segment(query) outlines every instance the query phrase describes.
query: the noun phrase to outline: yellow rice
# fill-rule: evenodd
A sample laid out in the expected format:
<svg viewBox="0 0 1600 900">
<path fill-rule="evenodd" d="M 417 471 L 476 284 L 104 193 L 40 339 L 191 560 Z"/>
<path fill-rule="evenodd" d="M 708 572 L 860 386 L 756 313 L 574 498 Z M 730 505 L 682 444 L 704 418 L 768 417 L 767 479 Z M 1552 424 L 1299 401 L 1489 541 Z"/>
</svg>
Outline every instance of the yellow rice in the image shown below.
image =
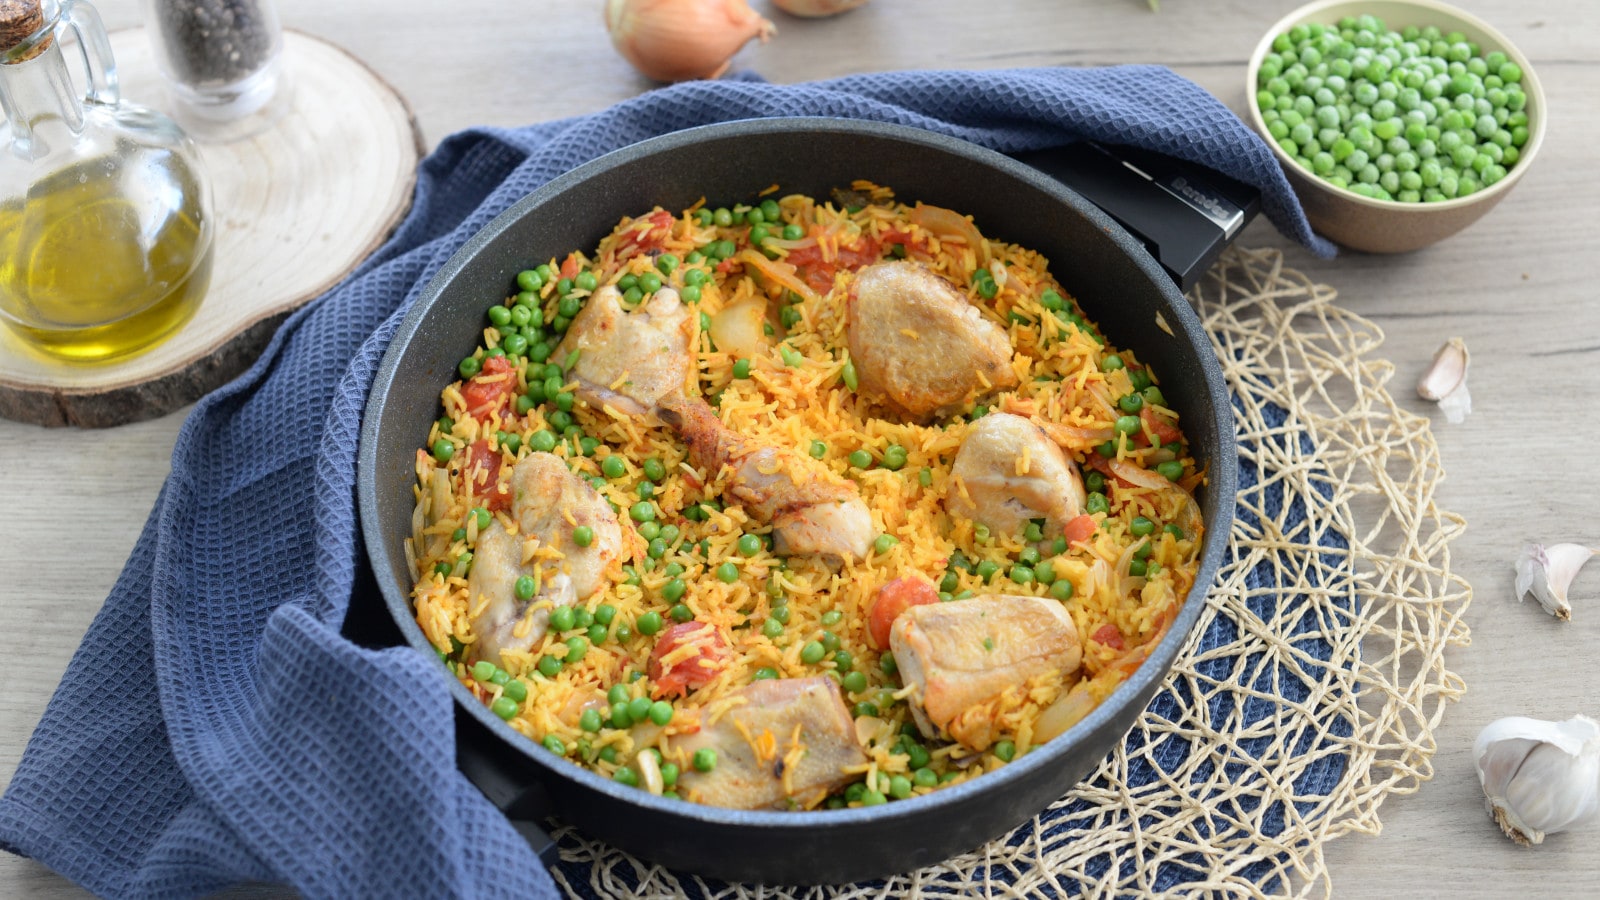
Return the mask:
<svg viewBox="0 0 1600 900">
<path fill-rule="evenodd" d="M 669 561 L 683 566 L 688 591 L 681 599 L 697 620 L 715 625 L 732 650 L 730 665 L 677 706 L 701 708 L 708 722 L 729 711 L 724 695 L 767 667 L 787 678 L 838 672 L 832 656 L 816 666 L 801 662 L 800 648 L 831 630 L 869 686 L 847 700 L 875 704 L 879 715 L 856 720 L 868 757 L 866 779 L 910 774 L 909 757 L 895 746 L 909 720 L 905 690 L 867 641 L 867 616 L 880 585 L 917 572 L 936 582 L 953 570 L 957 597 L 967 592 L 1050 595 L 1043 583 L 1014 584 L 1005 574 L 1025 544 L 1021 535 L 991 534 L 945 512 L 945 498 L 969 490 L 949 469 L 971 423 L 964 417 L 925 426 L 885 417 L 841 383 L 847 354 L 845 298 L 853 273 L 841 268 L 826 290 L 789 290 L 751 277 L 757 261 L 741 255 L 703 286 L 697 310 L 709 317 L 742 298 L 767 297 L 773 313 L 798 296 L 796 325 L 775 328 L 769 353 L 750 361 L 749 378 L 733 377 L 734 358 L 712 346 L 704 316 L 697 325 L 692 393 L 715 398 L 724 425 L 753 440 L 806 452 L 818 440 L 826 447 L 821 463 L 858 486 L 877 530 L 899 541 L 835 572 L 812 560 L 778 558 L 765 549 L 746 559 L 735 548 L 741 534 L 768 532 L 734 503 L 692 522 L 679 513 L 719 491 L 729 473 L 697 471 L 670 430 L 648 427 L 613 409 L 573 408 L 572 417 L 584 434 L 601 440 L 591 457 L 572 438 L 554 449 L 578 475 L 596 478 L 607 455 L 621 455 L 626 473 L 598 487 L 620 510 L 631 559 L 608 587 L 581 603 L 590 613 L 606 604 L 616 611 L 608 637 L 550 679 L 535 668 L 544 655 L 564 656 L 568 648 L 553 630 L 528 652 L 505 652 L 505 669 L 527 685 L 527 698 L 508 721 L 536 742 L 554 737 L 570 758 L 609 776 L 637 749 L 623 731 L 582 732 L 578 715 L 620 682 L 633 697 L 646 696 L 643 674 L 655 642 L 631 627 L 650 610 L 671 624 L 662 590 Z M 1103 369 L 1100 361 L 1115 349 L 1044 307 L 1047 288 L 1077 306 L 1050 274 L 1044 257 L 1023 247 L 987 241 L 997 295 L 985 300 L 972 282 L 979 252 L 962 235 L 925 232 L 885 187 L 856 183 L 872 204 L 848 209 L 795 194 L 780 199 L 784 223 L 799 223 L 808 232 L 802 241 L 772 240 L 777 262 L 806 251 L 828 263 L 864 245 L 900 246 L 956 285 L 1011 337 L 1019 388 L 984 402 L 1074 429 L 1075 438 L 1056 437 L 1080 465 L 1094 458 L 1094 438 L 1112 427 L 1138 361 L 1122 352 L 1123 368 Z M 1084 668 L 1071 684 L 1036 677 L 969 714 L 992 716 L 1020 753 L 1028 750 L 1038 713 L 1075 687 L 1098 702 L 1126 675 L 1139 647 L 1160 637 L 1192 583 L 1202 528 L 1189 493 L 1201 480 L 1185 444 L 1179 449 L 1118 447 L 1116 459 L 1152 469 L 1159 459 L 1179 458 L 1187 475 L 1171 488 L 1118 486 L 1091 540 L 1053 558 L 1055 573 L 1075 587 L 1067 606 L 1084 642 Z M 426 449 L 417 451 L 417 514 L 411 546 L 417 623 L 464 684 L 488 704 L 505 689 L 473 678 L 463 663 L 474 640 L 464 564 L 478 531 L 461 473 L 465 447 L 482 438 L 502 452 L 502 479 L 519 456 L 500 445 L 500 433 L 517 435 L 524 455 L 534 434 L 550 427 L 548 404 L 519 417 L 510 407 L 480 423 L 465 411 L 460 381 L 443 388 L 441 401 L 452 431 L 432 428 L 425 446 L 443 439 L 457 450 L 453 462 L 441 465 Z M 627 515 L 646 459 L 659 460 L 667 473 L 651 499 L 680 535 L 660 562 L 650 560 Z M 652 221 L 626 218 L 579 266 L 605 284 L 656 270 L 648 253 L 620 260 L 624 235 L 649 233 Z M 747 228 L 703 224 L 697 206 L 677 215 L 660 250 L 684 260 L 720 239 L 742 240 Z M 998 756 L 934 741 L 928 764 L 944 783 L 965 780 L 1004 763 Z M 1159 566 L 1149 579 L 1126 576 L 1133 518 L 1142 514 L 1157 523 L 1150 560 Z M 864 448 L 878 461 L 891 444 L 905 448 L 907 461 L 900 470 L 851 468 L 846 457 Z M 773 591 L 786 596 L 790 620 L 774 640 L 761 631 L 773 610 Z M 1000 567 L 992 582 L 948 565 L 957 551 L 973 564 L 989 561 Z M 556 278 L 549 278 L 539 294 L 546 323 L 557 314 Z M 777 350 L 785 331 L 802 364 L 787 366 Z M 795 751 L 798 739 L 758 749 L 763 759 Z M 728 585 L 711 573 L 732 560 L 740 578 Z M 477 356 L 499 344 L 500 331 L 487 326 Z M 1095 637 L 1105 625 L 1115 626 L 1121 648 Z M 681 288 L 686 264 L 662 281 Z M 670 761 L 672 726 L 658 744 Z M 529 380 L 520 368 L 511 375 L 521 393 Z M 620 626 L 635 632 L 625 643 L 615 637 Z M 1182 537 L 1158 529 L 1176 521 Z M 1019 474 L 1031 465 L 1025 453 L 1016 463 Z M 822 624 L 830 610 L 841 614 L 836 624 Z M 530 540 L 525 558 L 541 553 Z"/>
</svg>

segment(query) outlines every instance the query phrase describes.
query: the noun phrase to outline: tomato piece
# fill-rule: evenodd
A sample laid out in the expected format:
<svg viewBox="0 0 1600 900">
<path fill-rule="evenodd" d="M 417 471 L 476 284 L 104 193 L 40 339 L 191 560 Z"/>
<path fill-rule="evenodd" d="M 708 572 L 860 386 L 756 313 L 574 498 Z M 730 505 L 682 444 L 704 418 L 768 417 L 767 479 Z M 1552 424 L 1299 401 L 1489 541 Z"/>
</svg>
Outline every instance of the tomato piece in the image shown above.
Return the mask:
<svg viewBox="0 0 1600 900">
<path fill-rule="evenodd" d="M 1116 651 L 1121 651 L 1125 649 L 1125 643 L 1121 632 L 1115 625 L 1108 623 L 1096 629 L 1092 634 L 1091 639 Z"/>
<path fill-rule="evenodd" d="M 626 258 L 637 255 L 641 252 L 658 251 L 663 247 L 670 234 L 671 227 L 676 221 L 676 217 L 668 211 L 660 210 L 634 221 L 646 221 L 650 223 L 648 228 L 638 229 L 631 229 L 619 238 L 619 258 Z"/>
<path fill-rule="evenodd" d="M 879 262 L 882 250 L 878 242 L 869 237 L 863 237 L 857 246 L 841 246 L 832 261 L 824 260 L 820 246 L 814 245 L 793 250 L 785 258 L 785 262 L 795 266 L 797 275 L 819 294 L 823 294 L 832 288 L 836 272 L 842 268 L 853 269 Z"/>
<path fill-rule="evenodd" d="M 1096 530 L 1096 523 L 1092 516 L 1086 514 L 1082 514 L 1067 522 L 1063 529 L 1063 536 L 1069 545 L 1087 540 L 1092 537 Z"/>
<path fill-rule="evenodd" d="M 581 268 L 578 256 L 574 253 L 565 258 L 561 264 L 558 273 L 560 278 L 575 278 Z"/>
<path fill-rule="evenodd" d="M 1182 432 L 1173 424 L 1152 411 L 1148 406 L 1141 410 L 1140 414 L 1145 430 L 1153 433 L 1161 444 L 1182 440 Z"/>
<path fill-rule="evenodd" d="M 715 627 L 705 622 L 691 621 L 673 625 L 662 632 L 655 645 L 648 664 L 648 672 L 655 696 L 681 696 L 710 682 L 727 664 L 728 647 Z M 695 645 L 695 652 L 669 663 L 663 660 L 688 643 Z"/>
<path fill-rule="evenodd" d="M 502 411 L 516 390 L 515 366 L 505 357 L 489 357 L 484 360 L 479 374 L 468 381 L 461 390 L 467 413 L 480 421 L 486 421 L 494 412 Z"/>
<path fill-rule="evenodd" d="M 888 647 L 891 628 L 895 620 L 909 607 L 938 602 L 938 590 L 929 580 L 918 576 L 894 579 L 881 587 L 869 611 L 868 620 L 869 639 L 875 649 L 882 650 Z"/>
<path fill-rule="evenodd" d="M 469 495 L 481 499 L 483 506 L 493 512 L 504 511 L 510 508 L 512 497 L 510 487 L 500 481 L 499 474 L 502 464 L 502 458 L 499 451 L 491 448 L 486 439 L 481 439 L 469 445 L 463 476 Z"/>
</svg>

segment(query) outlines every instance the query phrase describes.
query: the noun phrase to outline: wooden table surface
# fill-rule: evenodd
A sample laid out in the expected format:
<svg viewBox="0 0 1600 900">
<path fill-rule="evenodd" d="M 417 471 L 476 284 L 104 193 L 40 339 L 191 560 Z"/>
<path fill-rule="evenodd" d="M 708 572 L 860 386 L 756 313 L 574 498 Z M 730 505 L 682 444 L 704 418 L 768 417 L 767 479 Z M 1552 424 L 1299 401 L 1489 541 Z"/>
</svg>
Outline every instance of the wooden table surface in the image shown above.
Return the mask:
<svg viewBox="0 0 1600 900">
<path fill-rule="evenodd" d="M 1438 731 L 1434 778 L 1413 795 L 1392 797 L 1381 807 L 1382 833 L 1344 837 L 1325 847 L 1338 897 L 1444 896 L 1500 898 L 1530 889 L 1555 896 L 1600 894 L 1600 854 L 1593 851 L 1598 825 L 1522 850 L 1501 837 L 1484 812 L 1471 760 L 1471 744 L 1481 726 L 1500 716 L 1600 715 L 1600 675 L 1591 666 L 1600 632 L 1600 564 L 1581 574 L 1574 588 L 1574 622 L 1562 625 L 1512 598 L 1512 561 L 1524 541 L 1600 543 L 1593 472 L 1600 435 L 1600 306 L 1593 283 L 1600 198 L 1594 147 L 1600 144 L 1600 4 L 1562 0 L 1459 0 L 1510 37 L 1533 61 L 1548 93 L 1551 121 L 1545 145 L 1521 184 L 1488 218 L 1438 246 L 1408 255 L 1314 259 L 1258 220 L 1240 239 L 1247 246 L 1284 246 L 1291 265 L 1340 290 L 1340 303 L 1380 324 L 1395 371 L 1393 392 L 1408 409 L 1430 413 L 1410 388 L 1440 342 L 1461 335 L 1473 350 L 1474 415 L 1455 427 L 1432 415 L 1448 479 L 1437 495 L 1442 507 L 1466 515 L 1470 528 L 1454 546 L 1453 565 L 1476 589 L 1467 617 L 1474 643 L 1447 658 L 1469 687 L 1464 700 L 1448 710 Z M 780 83 L 895 69 L 1158 63 L 1169 65 L 1242 112 L 1246 61 L 1258 37 L 1297 0 L 1168 0 L 1153 14 L 1143 0 L 881 0 L 834 20 L 792 19 L 754 0 L 780 27 L 774 42 L 745 49 L 735 62 Z M 81 637 L 123 565 L 167 471 L 183 411 L 161 419 L 105 431 L 48 430 L 0 421 L 0 503 L 11 523 L 0 541 L 0 602 L 10 635 L 0 659 L 0 783 L 5 784 Z M 610 49 L 598 0 L 441 4 L 419 0 L 280 0 L 283 23 L 341 44 L 368 63 L 410 101 L 430 148 L 457 129 L 478 125 L 511 126 L 589 113 L 652 88 Z M 0 853 L 0 895 L 40 897 L 81 896 L 83 892 L 38 864 Z M 110 28 L 138 24 L 140 4 L 127 0 L 96 0 Z"/>
</svg>

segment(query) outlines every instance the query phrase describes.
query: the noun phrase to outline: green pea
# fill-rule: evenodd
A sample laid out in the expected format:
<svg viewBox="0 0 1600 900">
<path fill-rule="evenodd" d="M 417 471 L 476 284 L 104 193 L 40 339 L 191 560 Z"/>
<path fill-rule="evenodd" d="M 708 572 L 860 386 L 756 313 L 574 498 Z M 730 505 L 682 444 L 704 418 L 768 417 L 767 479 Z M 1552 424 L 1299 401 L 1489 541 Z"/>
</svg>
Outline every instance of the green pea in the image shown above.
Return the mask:
<svg viewBox="0 0 1600 900">
<path fill-rule="evenodd" d="M 759 553 L 763 548 L 763 544 L 760 538 L 756 535 L 747 533 L 741 536 L 737 542 L 737 551 L 741 556 L 748 557 L 752 557 Z"/>
<path fill-rule="evenodd" d="M 672 720 L 675 712 L 671 703 L 663 700 L 658 700 L 650 704 L 647 713 L 649 720 L 658 726 L 667 726 Z"/>
<path fill-rule="evenodd" d="M 636 722 L 641 722 L 648 717 L 652 706 L 652 701 L 647 697 L 641 696 L 630 700 L 628 706 L 629 717 Z"/>
<path fill-rule="evenodd" d="M 978 563 L 976 569 L 976 573 L 981 580 L 985 582 L 990 581 L 999 570 L 999 564 L 989 560 L 985 560 Z"/>
<path fill-rule="evenodd" d="M 541 658 L 537 666 L 539 672 L 547 678 L 554 678 L 560 671 L 562 667 L 562 660 L 557 657 L 550 655 L 546 655 Z"/>
<path fill-rule="evenodd" d="M 1085 505 L 1086 512 L 1091 514 L 1098 513 L 1109 513 L 1109 504 L 1106 495 L 1098 492 L 1087 494 Z"/>
<path fill-rule="evenodd" d="M 646 522 L 653 521 L 656 517 L 656 513 L 654 508 L 648 501 L 639 501 L 631 506 L 629 512 L 630 518 L 637 522 Z"/>
<path fill-rule="evenodd" d="M 752 674 L 752 680 L 774 680 L 779 678 L 779 674 L 776 669 L 769 667 L 760 667 Z"/>
<path fill-rule="evenodd" d="M 532 434 L 529 439 L 530 446 L 535 450 L 541 452 L 549 452 L 553 451 L 558 441 L 556 435 L 547 429 L 540 429 Z"/>
<path fill-rule="evenodd" d="M 802 321 L 802 314 L 798 308 L 794 306 L 786 306 L 781 309 L 779 315 L 781 324 L 787 329 L 792 329 Z"/>
<path fill-rule="evenodd" d="M 1065 602 L 1073 596 L 1074 590 L 1072 582 L 1064 577 L 1052 583 L 1049 593 L 1051 597 L 1059 601 Z"/>
<path fill-rule="evenodd" d="M 680 530 L 676 525 L 668 524 L 660 527 L 659 534 L 660 539 L 670 545 L 676 541 L 680 535 Z"/>
<path fill-rule="evenodd" d="M 786 345 L 780 345 L 779 349 L 781 358 L 786 366 L 791 367 L 798 367 L 802 365 L 804 358 L 800 352 Z"/>
<path fill-rule="evenodd" d="M 718 227 L 730 227 L 733 223 L 733 217 L 731 211 L 726 208 L 717 208 L 713 213 L 713 223 Z"/>
<path fill-rule="evenodd" d="M 857 390 L 859 382 L 856 368 L 853 361 L 847 361 L 841 369 L 841 379 L 848 389 L 853 391 Z"/>
<path fill-rule="evenodd" d="M 527 575 L 520 575 L 514 583 L 514 593 L 517 599 L 525 601 L 530 600 L 534 595 L 536 586 L 533 578 Z"/>
<path fill-rule="evenodd" d="M 868 701 L 862 701 L 855 704 L 852 710 L 853 716 L 857 718 L 868 717 L 877 717 L 880 712 L 878 706 Z"/>
<path fill-rule="evenodd" d="M 614 706 L 618 704 L 626 704 L 631 698 L 629 691 L 623 684 L 615 684 L 608 690 L 607 697 L 607 702 Z"/>
<path fill-rule="evenodd" d="M 694 616 L 692 611 L 686 604 L 678 603 L 671 607 L 668 614 L 675 622 L 684 623 L 692 620 Z"/>
<path fill-rule="evenodd" d="M 641 467 L 645 478 L 654 483 L 660 483 L 665 477 L 665 468 L 663 463 L 658 459 L 654 458 L 650 458 L 645 460 Z"/>
<path fill-rule="evenodd" d="M 996 757 L 1003 761 L 1008 762 L 1015 758 L 1016 748 L 1014 742 L 1008 739 L 1003 739 L 995 743 L 992 751 Z"/>
<path fill-rule="evenodd" d="M 759 245 L 765 242 L 769 236 L 769 230 L 762 225 L 758 224 L 750 229 L 748 236 L 750 244 L 755 245 Z"/>
<path fill-rule="evenodd" d="M 924 766 L 916 769 L 913 773 L 912 777 L 912 781 L 915 786 L 920 787 L 931 788 L 937 786 L 938 782 L 938 775 L 931 769 Z"/>
<path fill-rule="evenodd" d="M 632 787 L 636 787 L 639 783 L 637 774 L 630 768 L 625 766 L 617 769 L 613 775 L 613 779 L 619 783 Z"/>
<path fill-rule="evenodd" d="M 1119 407 L 1126 413 L 1137 414 L 1142 408 L 1144 404 L 1143 398 L 1137 393 L 1130 393 L 1121 397 L 1118 403 Z"/>
<path fill-rule="evenodd" d="M 780 206 L 776 201 L 769 197 L 762 200 L 759 207 L 763 215 L 763 220 L 767 222 L 776 222 L 780 219 L 781 213 Z"/>
<path fill-rule="evenodd" d="M 809 447 L 809 454 L 812 458 L 821 459 L 827 454 L 827 446 L 822 440 L 813 440 Z"/>
<path fill-rule="evenodd" d="M 741 358 L 736 360 L 733 364 L 732 369 L 732 374 L 734 378 L 741 379 L 745 379 L 749 378 L 751 370 L 751 364 L 750 360 Z"/>
<path fill-rule="evenodd" d="M 573 529 L 572 534 L 572 539 L 575 545 L 581 548 L 590 546 L 594 538 L 594 533 L 592 527 L 584 525 L 580 525 Z"/>
<path fill-rule="evenodd" d="M 626 472 L 626 465 L 620 456 L 613 455 L 607 457 L 602 461 L 601 466 L 602 473 L 607 477 L 613 479 L 622 477 Z"/>
<path fill-rule="evenodd" d="M 857 450 L 850 453 L 848 457 L 849 464 L 854 468 L 864 470 L 871 467 L 873 461 L 870 453 L 865 450 Z"/>
<path fill-rule="evenodd" d="M 1030 547 L 1024 547 L 1018 554 L 1018 560 L 1023 564 L 1031 567 L 1037 564 L 1040 560 L 1040 553 L 1036 548 Z"/>
<path fill-rule="evenodd" d="M 449 462 L 454 457 L 455 447 L 448 439 L 440 438 L 433 443 L 432 448 L 432 454 L 436 461 L 443 463 Z"/>
<path fill-rule="evenodd" d="M 629 713 L 628 702 L 613 704 L 610 710 L 609 723 L 611 727 L 619 730 L 628 728 L 634 723 Z"/>
<path fill-rule="evenodd" d="M 1033 583 L 1036 576 L 1033 569 L 1024 565 L 1013 565 L 1009 572 L 1009 576 L 1012 581 L 1020 585 L 1024 585 Z"/>
<path fill-rule="evenodd" d="M 897 664 L 892 654 L 886 653 L 880 657 L 879 664 L 880 670 L 886 675 L 892 676 L 896 674 L 897 670 Z"/>
<path fill-rule="evenodd" d="M 579 721 L 579 726 L 581 730 L 592 733 L 599 731 L 602 725 L 601 715 L 593 708 L 588 708 L 581 713 Z"/>
<path fill-rule="evenodd" d="M 573 426 L 573 421 L 570 415 L 567 411 L 558 410 L 548 415 L 547 420 L 552 427 L 565 433 L 566 429 Z"/>
<path fill-rule="evenodd" d="M 674 603 L 683 597 L 687 589 L 686 583 L 681 578 L 673 578 L 666 583 L 662 588 L 662 597 L 670 603 Z M 644 632 L 648 634 L 654 632 Z"/>
<path fill-rule="evenodd" d="M 1042 584 L 1049 585 L 1056 581 L 1055 564 L 1053 560 L 1043 560 L 1033 567 L 1037 581 Z"/>
<path fill-rule="evenodd" d="M 559 606 L 551 611 L 549 618 L 549 626 L 557 632 L 563 632 L 571 630 L 576 626 L 576 615 L 571 606 Z"/>
<path fill-rule="evenodd" d="M 718 566 L 715 571 L 716 578 L 724 583 L 731 584 L 739 580 L 739 571 L 736 565 L 732 561 L 727 561 Z"/>
<path fill-rule="evenodd" d="M 824 646 L 819 641 L 808 641 L 802 648 L 800 656 L 802 662 L 808 665 L 814 665 L 821 662 L 826 653 Z"/>
<path fill-rule="evenodd" d="M 1145 536 L 1151 534 L 1155 529 L 1155 523 L 1147 517 L 1141 516 L 1136 516 L 1129 525 L 1129 532 L 1135 536 Z"/>
<path fill-rule="evenodd" d="M 596 622 L 587 627 L 587 637 L 591 644 L 599 644 L 603 643 L 609 633 L 609 629 L 604 625 Z"/>
<path fill-rule="evenodd" d="M 889 796 L 898 799 L 904 799 L 910 797 L 912 790 L 912 783 L 910 779 L 902 775 L 897 774 L 891 777 L 890 781 Z"/>
<path fill-rule="evenodd" d="M 1166 524 L 1162 530 L 1166 533 L 1173 535 L 1176 540 L 1184 540 L 1185 534 L 1182 528 L 1174 524 Z"/>
<path fill-rule="evenodd" d="M 537 292 L 543 287 L 544 279 L 538 271 L 530 269 L 519 272 L 515 279 L 519 288 L 524 291 Z"/>
<path fill-rule="evenodd" d="M 615 764 L 617 760 L 617 753 L 615 745 L 608 745 L 599 751 L 598 756 L 600 760 L 610 764 Z"/>
<path fill-rule="evenodd" d="M 774 618 L 769 617 L 762 625 L 762 634 L 770 639 L 777 639 L 783 632 L 784 627 L 783 623 Z"/>
<path fill-rule="evenodd" d="M 670 787 L 675 785 L 680 774 L 679 768 L 676 764 L 670 763 L 662 763 L 659 767 L 664 787 Z"/>
<path fill-rule="evenodd" d="M 874 550 L 880 555 L 886 553 L 899 542 L 895 536 L 885 533 L 878 536 L 874 541 Z"/>
<path fill-rule="evenodd" d="M 1142 424 L 1141 419 L 1137 416 L 1124 416 L 1117 418 L 1114 424 L 1115 431 L 1121 434 L 1130 435 L 1137 434 L 1142 428 Z"/>
<path fill-rule="evenodd" d="M 499 717 L 505 720 L 508 720 L 515 716 L 519 705 L 508 697 L 502 696 L 491 702 L 491 710 Z"/>
<path fill-rule="evenodd" d="M 654 560 L 662 558 L 666 553 L 668 549 L 666 542 L 659 538 L 650 541 L 647 548 L 647 553 L 650 559 Z"/>
<path fill-rule="evenodd" d="M 918 474 L 918 482 L 924 488 L 928 488 L 932 486 L 933 481 L 932 470 L 928 467 L 922 467 Z"/>
<path fill-rule="evenodd" d="M 805 230 L 801 225 L 792 223 L 783 226 L 782 236 L 784 240 L 793 241 L 801 240 L 805 234 Z"/>
<path fill-rule="evenodd" d="M 634 620 L 634 628 L 638 628 L 638 633 L 648 636 L 661 630 L 661 614 L 652 610 Z"/>
<path fill-rule="evenodd" d="M 1129 575 L 1132 577 L 1145 577 L 1147 574 L 1147 569 L 1148 563 L 1144 560 L 1135 559 L 1129 562 Z"/>
<path fill-rule="evenodd" d="M 867 679 L 864 673 L 857 671 L 853 671 L 843 677 L 841 684 L 844 689 L 851 693 L 861 693 L 867 689 Z"/>
<path fill-rule="evenodd" d="M 830 630 L 824 630 L 820 639 L 821 644 L 826 652 L 832 652 L 838 649 L 840 642 L 839 636 Z"/>
<path fill-rule="evenodd" d="M 772 608 L 770 614 L 771 618 L 779 622 L 780 624 L 787 625 L 791 619 L 792 613 L 787 605 L 779 605 Z"/>
<path fill-rule="evenodd" d="M 492 662 L 485 660 L 481 660 L 474 663 L 470 670 L 473 677 L 479 681 L 488 682 L 496 672 L 497 668 Z"/>
<path fill-rule="evenodd" d="M 1176 482 L 1182 478 L 1184 473 L 1184 467 L 1181 461 L 1175 460 L 1168 460 L 1157 464 L 1156 468 L 1158 473 L 1165 477 L 1170 481 Z"/>
<path fill-rule="evenodd" d="M 590 643 L 587 637 L 579 636 L 568 639 L 567 644 L 568 651 L 564 660 L 568 663 L 576 663 L 583 660 L 589 648 Z"/>
<path fill-rule="evenodd" d="M 717 764 L 717 751 L 712 748 L 701 748 L 694 753 L 692 759 L 694 767 L 698 772 L 708 773 L 714 770 Z"/>
<path fill-rule="evenodd" d="M 903 446 L 891 444 L 884 450 L 882 463 L 883 467 L 892 471 L 896 471 L 900 469 L 907 463 L 908 452 Z"/>
</svg>

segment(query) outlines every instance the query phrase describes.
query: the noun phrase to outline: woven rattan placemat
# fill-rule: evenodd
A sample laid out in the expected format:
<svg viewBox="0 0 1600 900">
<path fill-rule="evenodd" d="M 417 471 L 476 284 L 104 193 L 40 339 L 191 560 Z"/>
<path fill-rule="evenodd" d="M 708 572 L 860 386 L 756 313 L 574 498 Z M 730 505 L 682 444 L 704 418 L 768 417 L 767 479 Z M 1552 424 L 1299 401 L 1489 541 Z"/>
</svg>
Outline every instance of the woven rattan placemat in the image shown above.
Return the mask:
<svg viewBox="0 0 1600 900">
<path fill-rule="evenodd" d="M 1181 893 L 1246 897 L 1318 895 L 1333 889 L 1322 855 L 1323 842 L 1350 831 L 1376 832 L 1378 807 L 1389 794 L 1411 792 L 1431 775 L 1435 725 L 1464 685 L 1446 666 L 1445 650 L 1470 641 L 1461 616 L 1470 600 L 1470 586 L 1451 570 L 1450 542 L 1464 529 L 1462 518 L 1436 508 L 1433 493 L 1443 474 L 1428 421 L 1399 408 L 1386 388 L 1394 368 L 1374 355 L 1384 339 L 1377 326 L 1337 306 L 1335 291 L 1283 266 L 1282 253 L 1234 248 L 1190 294 L 1224 367 L 1236 412 L 1241 472 L 1231 547 L 1201 620 L 1161 691 L 1123 742 L 1087 780 L 1028 823 L 972 853 L 886 881 L 839 887 L 792 889 L 712 882 L 671 872 L 564 829 L 556 880 L 574 896 L 835 897 L 993 897 Z"/>
</svg>

